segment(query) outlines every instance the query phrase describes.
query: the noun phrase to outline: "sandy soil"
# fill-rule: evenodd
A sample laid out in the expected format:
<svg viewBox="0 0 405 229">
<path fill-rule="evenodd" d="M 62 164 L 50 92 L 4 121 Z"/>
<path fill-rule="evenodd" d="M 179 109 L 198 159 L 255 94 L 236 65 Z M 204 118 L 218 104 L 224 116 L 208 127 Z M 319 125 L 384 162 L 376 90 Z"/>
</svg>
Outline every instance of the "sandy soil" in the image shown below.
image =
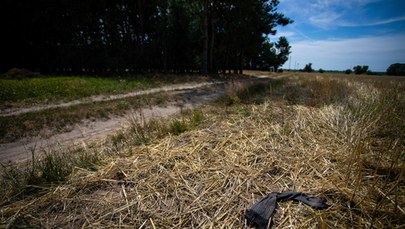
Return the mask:
<svg viewBox="0 0 405 229">
<path fill-rule="evenodd" d="M 120 95 L 106 96 L 96 96 L 82 100 L 66 103 L 40 106 L 4 112 L 0 114 L 4 116 L 11 115 L 16 115 L 28 112 L 36 111 L 53 107 L 66 107 L 89 102 L 110 100 L 146 94 L 163 92 L 164 90 L 168 95 L 168 100 L 165 105 L 159 106 L 152 106 L 135 111 L 141 112 L 147 121 L 152 118 L 167 117 L 176 113 L 185 108 L 194 108 L 199 106 L 223 95 L 235 89 L 235 83 L 239 89 L 243 85 L 254 83 L 252 79 L 241 82 L 236 83 L 234 81 L 226 83 L 222 82 L 189 83 L 185 84 L 168 86 L 139 92 L 134 92 Z M 43 152 L 48 149 L 66 147 L 70 147 L 76 145 L 86 145 L 94 141 L 98 141 L 109 136 L 122 128 L 128 127 L 129 121 L 134 115 L 134 111 L 129 111 L 126 115 L 118 117 L 114 117 L 107 120 L 98 120 L 94 121 L 84 120 L 80 123 L 75 125 L 70 132 L 60 133 L 46 139 L 38 137 L 21 139 L 11 143 L 0 144 L 0 162 L 4 163 L 24 161 L 31 158 L 31 153 L 34 149 L 37 154 Z"/>
</svg>

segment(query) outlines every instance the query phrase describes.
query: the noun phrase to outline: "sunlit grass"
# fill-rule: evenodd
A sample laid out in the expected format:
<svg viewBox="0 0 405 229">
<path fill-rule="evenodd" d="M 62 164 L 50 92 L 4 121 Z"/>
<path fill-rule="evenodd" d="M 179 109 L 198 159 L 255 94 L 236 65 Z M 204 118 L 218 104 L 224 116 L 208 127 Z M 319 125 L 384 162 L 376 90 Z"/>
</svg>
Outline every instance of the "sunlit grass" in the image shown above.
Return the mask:
<svg viewBox="0 0 405 229">
<path fill-rule="evenodd" d="M 99 95 L 124 93 L 129 91 L 145 89 L 158 86 L 159 84 L 156 80 L 148 79 L 115 78 L 87 77 L 75 77 L 47 77 L 27 78 L 19 80 L 11 79 L 0 79 L 0 108 L 13 107 L 23 105 L 31 105 L 39 103 L 46 103 L 60 101 L 69 101 L 95 95 Z"/>
</svg>

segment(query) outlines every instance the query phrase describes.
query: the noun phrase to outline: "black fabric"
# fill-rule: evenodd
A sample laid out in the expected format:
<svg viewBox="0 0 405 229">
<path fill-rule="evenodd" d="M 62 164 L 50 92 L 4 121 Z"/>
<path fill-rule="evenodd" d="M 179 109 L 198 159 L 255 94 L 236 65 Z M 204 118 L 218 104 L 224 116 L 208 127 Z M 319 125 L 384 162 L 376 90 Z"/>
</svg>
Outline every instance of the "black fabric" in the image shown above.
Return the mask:
<svg viewBox="0 0 405 229">
<path fill-rule="evenodd" d="M 315 197 L 310 197 L 305 194 L 301 192 L 286 192 L 280 193 L 276 192 L 272 192 L 255 204 L 245 213 L 245 217 L 249 225 L 257 228 L 264 229 L 269 225 L 269 221 L 271 217 L 274 213 L 277 206 L 277 202 L 282 201 L 286 201 L 290 200 L 297 201 L 301 202 L 313 208 L 318 210 L 330 207 L 327 205 L 325 200 Z"/>
</svg>

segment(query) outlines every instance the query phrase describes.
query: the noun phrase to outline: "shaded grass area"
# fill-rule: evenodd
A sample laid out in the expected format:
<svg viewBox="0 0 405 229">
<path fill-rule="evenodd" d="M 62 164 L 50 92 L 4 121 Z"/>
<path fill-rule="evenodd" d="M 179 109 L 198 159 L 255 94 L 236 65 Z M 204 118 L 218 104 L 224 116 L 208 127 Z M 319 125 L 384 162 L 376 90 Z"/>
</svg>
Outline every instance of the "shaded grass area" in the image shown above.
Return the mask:
<svg viewBox="0 0 405 229">
<path fill-rule="evenodd" d="M 119 94 L 139 90 L 143 90 L 168 84 L 181 83 L 193 81 L 206 81 L 207 77 L 199 75 L 183 75 L 161 74 L 146 74 L 142 75 L 130 76 L 100 77 L 78 76 L 45 76 L 32 78 L 14 79 L 0 79 L 0 109 L 15 108 L 26 106 L 31 106 L 38 104 L 61 102 L 65 102 L 96 95 L 100 95 Z"/>
<path fill-rule="evenodd" d="M 45 77 L 29 78 L 18 80 L 4 79 L 0 79 L 0 108 L 2 109 L 19 106 L 60 101 L 69 101 L 95 95 L 124 93 L 129 91 L 145 89 L 161 85 L 155 80 L 144 78 L 111 78 L 81 77 L 75 77 Z"/>
<path fill-rule="evenodd" d="M 89 169 L 74 169 L 67 182 L 51 189 L 52 191 L 33 199 L 24 197 L 18 202 L 12 199 L 2 204 L 2 225 L 40 227 L 129 227 L 174 228 L 215 227 L 219 225 L 229 228 L 242 228 L 246 226 L 243 215 L 244 211 L 265 194 L 275 191 L 300 191 L 326 199 L 332 207 L 323 211 L 314 210 L 301 204 L 281 203 L 274 218 L 274 224 L 278 227 L 306 228 L 310 227 L 331 228 L 365 227 L 370 228 L 399 228 L 404 226 L 405 186 L 404 180 L 405 166 L 404 118 L 405 96 L 405 83 L 393 80 L 382 81 L 373 79 L 307 75 L 299 74 L 280 80 L 273 80 L 268 84 L 254 86 L 245 90 L 236 85 L 229 89 L 229 94 L 214 104 L 197 111 L 186 111 L 183 116 L 161 122 L 134 122 L 131 128 L 118 134 L 107 143 L 102 143 L 99 151 L 103 152 L 96 171 Z M 5 191 L 5 199 L 13 195 Z M 6 188 L 10 183 L 5 182 L 1 187 Z M 133 119 L 142 119 L 141 115 Z"/>
</svg>

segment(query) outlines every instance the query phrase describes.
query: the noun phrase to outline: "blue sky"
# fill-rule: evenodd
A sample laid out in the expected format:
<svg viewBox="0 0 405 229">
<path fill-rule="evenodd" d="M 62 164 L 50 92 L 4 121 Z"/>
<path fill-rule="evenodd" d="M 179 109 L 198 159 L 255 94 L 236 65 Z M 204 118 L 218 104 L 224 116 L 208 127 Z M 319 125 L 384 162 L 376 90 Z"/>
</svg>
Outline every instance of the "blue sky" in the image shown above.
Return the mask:
<svg viewBox="0 0 405 229">
<path fill-rule="evenodd" d="M 308 63 L 312 63 L 313 69 L 342 70 L 349 69 L 356 65 L 368 65 L 371 71 L 385 71 L 391 63 L 405 63 L 405 0 L 280 0 L 279 11 L 295 21 L 294 23 L 285 27 L 279 27 L 276 35 L 269 38 L 274 41 L 280 36 L 286 36 L 292 47 L 291 59 L 284 64 L 283 68 L 301 69 Z"/>
</svg>

